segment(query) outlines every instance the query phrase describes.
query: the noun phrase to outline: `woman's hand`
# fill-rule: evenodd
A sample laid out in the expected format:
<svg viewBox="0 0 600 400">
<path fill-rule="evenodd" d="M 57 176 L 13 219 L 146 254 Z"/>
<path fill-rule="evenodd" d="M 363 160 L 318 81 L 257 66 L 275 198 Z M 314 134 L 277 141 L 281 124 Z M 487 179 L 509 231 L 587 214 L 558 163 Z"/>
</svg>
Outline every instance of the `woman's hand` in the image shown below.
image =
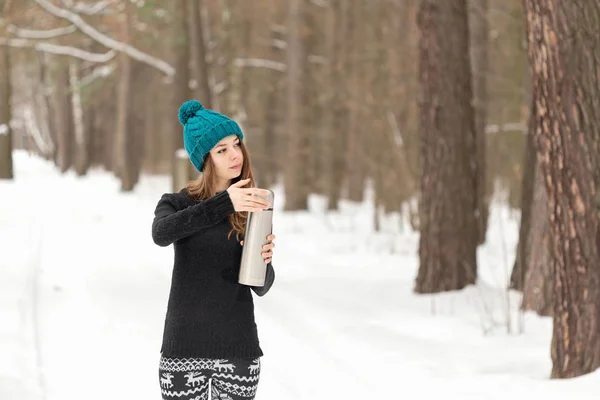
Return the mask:
<svg viewBox="0 0 600 400">
<path fill-rule="evenodd" d="M 246 180 L 241 180 L 231 185 L 227 190 L 236 212 L 244 211 L 253 212 L 260 212 L 270 207 L 269 202 L 260 196 L 269 196 L 269 191 L 257 188 L 241 188 L 251 180 L 249 179 L 244 179 Z"/>
<path fill-rule="evenodd" d="M 268 243 L 264 245 L 263 246 L 263 250 L 267 250 L 260 253 L 263 257 L 266 264 L 267 264 L 272 261 L 273 252 L 272 250 L 275 246 L 276 245 L 272 242 L 275 238 L 275 234 L 269 234 L 267 237 Z M 243 240 L 239 243 L 243 246 L 244 242 Z"/>
</svg>

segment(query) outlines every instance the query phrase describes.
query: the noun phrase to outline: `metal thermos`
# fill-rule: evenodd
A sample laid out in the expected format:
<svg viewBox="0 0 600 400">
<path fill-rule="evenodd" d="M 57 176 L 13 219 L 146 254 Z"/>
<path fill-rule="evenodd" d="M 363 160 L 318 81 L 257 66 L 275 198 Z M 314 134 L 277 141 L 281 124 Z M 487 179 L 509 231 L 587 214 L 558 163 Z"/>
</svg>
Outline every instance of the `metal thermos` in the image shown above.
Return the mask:
<svg viewBox="0 0 600 400">
<path fill-rule="evenodd" d="M 269 195 L 263 198 L 269 202 L 271 208 L 258 212 L 249 212 L 246 225 L 239 276 L 239 283 L 250 286 L 264 286 L 265 282 L 267 264 L 261 254 L 263 252 L 262 246 L 268 242 L 266 238 L 272 231 L 272 222 L 274 195 L 273 191 L 269 190 Z"/>
</svg>

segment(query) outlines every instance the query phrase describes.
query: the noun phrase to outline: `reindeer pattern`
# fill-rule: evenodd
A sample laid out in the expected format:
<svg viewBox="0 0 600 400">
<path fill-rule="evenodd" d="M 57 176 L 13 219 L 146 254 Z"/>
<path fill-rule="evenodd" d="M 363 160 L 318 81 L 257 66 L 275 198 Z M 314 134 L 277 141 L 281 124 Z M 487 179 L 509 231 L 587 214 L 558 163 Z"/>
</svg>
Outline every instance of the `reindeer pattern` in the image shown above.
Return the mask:
<svg viewBox="0 0 600 400">
<path fill-rule="evenodd" d="M 159 368 L 161 392 L 164 399 L 174 400 L 174 398 L 198 400 L 208 400 L 209 383 L 211 381 L 212 399 L 219 400 L 249 400 L 253 398 L 256 392 L 260 373 L 260 358 L 250 359 L 219 359 L 197 358 L 174 358 L 162 357 Z"/>
<path fill-rule="evenodd" d="M 195 387 L 196 384 L 200 383 L 204 383 L 205 379 L 206 381 L 206 376 L 204 376 L 199 372 L 198 372 L 191 371 L 186 374 L 183 376 L 187 378 L 186 386 L 190 386 Z"/>
<path fill-rule="evenodd" d="M 163 373 L 161 379 L 160 378 L 161 386 L 164 387 L 168 388 L 173 387 L 172 379 L 175 376 L 169 373 Z"/>
</svg>

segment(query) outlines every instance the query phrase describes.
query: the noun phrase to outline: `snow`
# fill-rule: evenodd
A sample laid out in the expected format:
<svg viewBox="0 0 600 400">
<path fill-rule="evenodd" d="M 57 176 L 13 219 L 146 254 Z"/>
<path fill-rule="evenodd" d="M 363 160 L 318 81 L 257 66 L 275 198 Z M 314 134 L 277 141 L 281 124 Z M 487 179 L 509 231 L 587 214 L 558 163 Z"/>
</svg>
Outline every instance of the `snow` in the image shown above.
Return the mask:
<svg viewBox="0 0 600 400">
<path fill-rule="evenodd" d="M 417 252 L 418 236 L 398 214 L 383 222 L 382 232 L 373 232 L 373 207 L 369 199 L 362 204 L 343 203 L 340 212 L 326 213 L 324 199 L 311 195 L 309 212 L 282 212 L 283 190 L 277 185 L 274 216 L 276 284 L 265 297 L 255 299 L 259 335 L 264 354 L 257 399 L 399 399 L 408 397 L 462 399 L 597 398 L 600 391 L 600 371 L 570 380 L 549 380 L 552 319 L 518 311 L 519 294 L 504 290 L 514 256 L 518 226 L 517 216 L 498 202 L 493 206 L 487 243 L 479 249 L 480 282 L 461 291 L 434 295 L 417 295 L 411 292 L 418 265 Z M 159 399 L 158 359 L 172 263 L 172 247 L 162 248 L 153 244 L 150 231 L 155 203 L 171 185 L 167 176 L 144 176 L 134 193 L 121 193 L 116 177 L 97 169 L 82 179 L 71 173 L 60 175 L 50 163 L 19 151 L 14 153 L 16 180 L 0 184 L 0 400 Z"/>
</svg>

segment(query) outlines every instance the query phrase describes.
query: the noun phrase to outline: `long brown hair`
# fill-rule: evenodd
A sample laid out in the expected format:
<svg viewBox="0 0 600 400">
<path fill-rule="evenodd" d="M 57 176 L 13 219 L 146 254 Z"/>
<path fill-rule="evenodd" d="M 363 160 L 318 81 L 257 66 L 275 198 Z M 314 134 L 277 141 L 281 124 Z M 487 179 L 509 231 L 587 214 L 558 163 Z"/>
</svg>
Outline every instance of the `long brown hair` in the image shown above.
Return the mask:
<svg viewBox="0 0 600 400">
<path fill-rule="evenodd" d="M 209 153 L 204 162 L 202 173 L 198 179 L 188 182 L 186 186 L 187 191 L 191 197 L 198 201 L 207 199 L 217 194 L 216 190 L 217 178 L 212 157 Z M 243 155 L 243 161 L 240 176 L 231 180 L 231 184 L 235 183 L 241 180 L 250 178 L 250 182 L 243 186 L 245 188 L 255 187 L 255 183 L 252 170 L 252 166 L 249 154 L 245 145 L 240 138 L 239 144 Z M 238 241 L 243 238 L 245 230 L 248 212 L 243 211 L 241 212 L 235 212 L 229 215 L 228 218 L 232 228 L 228 235 L 229 239 L 234 231 Z"/>
</svg>

